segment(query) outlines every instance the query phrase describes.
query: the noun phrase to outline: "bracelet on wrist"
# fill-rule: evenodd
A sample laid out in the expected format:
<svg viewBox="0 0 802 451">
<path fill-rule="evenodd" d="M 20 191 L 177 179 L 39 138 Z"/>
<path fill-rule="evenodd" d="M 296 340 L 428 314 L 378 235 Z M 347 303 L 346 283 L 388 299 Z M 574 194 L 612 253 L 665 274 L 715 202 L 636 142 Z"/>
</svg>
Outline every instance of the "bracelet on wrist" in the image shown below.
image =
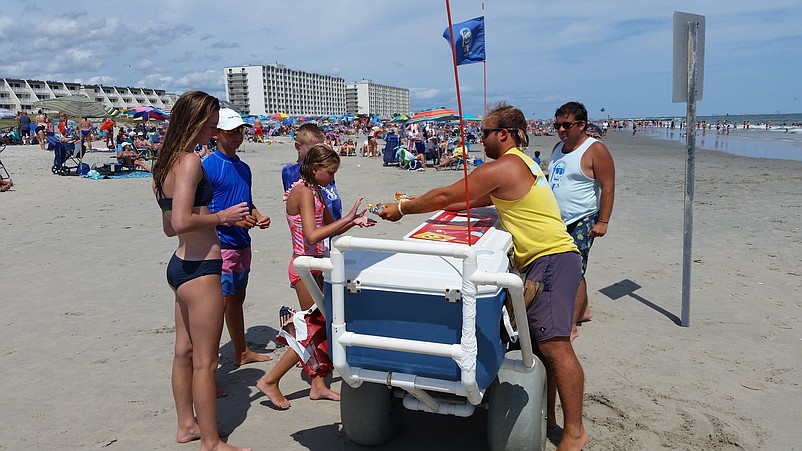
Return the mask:
<svg viewBox="0 0 802 451">
<path fill-rule="evenodd" d="M 404 215 L 404 214 L 402 210 L 401 203 L 398 203 L 397 206 L 398 211 L 402 218 Z"/>
<path fill-rule="evenodd" d="M 607 224 L 608 222 L 609 221 L 598 220 L 595 222 L 600 223 Z"/>
</svg>

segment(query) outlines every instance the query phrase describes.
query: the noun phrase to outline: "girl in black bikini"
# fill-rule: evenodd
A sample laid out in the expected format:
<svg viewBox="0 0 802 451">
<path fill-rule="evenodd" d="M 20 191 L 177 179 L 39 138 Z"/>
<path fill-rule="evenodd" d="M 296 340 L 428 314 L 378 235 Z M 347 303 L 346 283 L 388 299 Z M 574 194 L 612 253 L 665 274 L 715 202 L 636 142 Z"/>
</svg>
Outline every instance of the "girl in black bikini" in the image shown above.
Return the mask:
<svg viewBox="0 0 802 451">
<path fill-rule="evenodd" d="M 207 206 L 213 195 L 213 190 L 194 150 L 195 144 L 208 142 L 217 127 L 219 103 L 216 98 L 199 91 L 190 91 L 180 97 L 172 111 L 171 122 L 158 159 L 153 168 L 153 189 L 162 210 L 163 230 L 167 236 L 178 236 L 179 244 L 168 265 L 166 277 L 175 295 L 176 342 L 172 371 L 172 387 L 176 406 L 178 425 L 175 439 L 180 443 L 201 439 L 201 449 L 238 450 L 251 448 L 237 448 L 220 441 L 217 429 L 215 372 L 218 364 L 218 349 L 223 323 L 224 307 L 220 277 L 222 266 L 219 242 L 215 228 L 219 224 L 232 224 L 244 218 L 249 209 L 245 202 L 211 215 Z"/>
</svg>

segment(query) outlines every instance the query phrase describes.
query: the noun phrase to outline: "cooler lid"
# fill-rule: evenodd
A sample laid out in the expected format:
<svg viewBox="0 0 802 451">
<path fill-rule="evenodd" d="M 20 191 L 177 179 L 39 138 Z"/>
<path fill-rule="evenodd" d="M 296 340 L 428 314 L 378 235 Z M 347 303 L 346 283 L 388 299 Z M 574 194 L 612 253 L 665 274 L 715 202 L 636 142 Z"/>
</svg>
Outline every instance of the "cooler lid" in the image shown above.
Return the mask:
<svg viewBox="0 0 802 451">
<path fill-rule="evenodd" d="M 461 289 L 462 281 L 462 261 L 458 258 L 407 254 L 395 254 L 372 251 L 355 250 L 344 252 L 346 282 L 358 285 L 363 289 L 421 294 L 442 296 L 447 288 L 454 289 Z M 482 271 L 507 273 L 509 264 L 506 249 L 476 248 L 478 260 L 478 269 Z M 493 296 L 501 290 L 494 286 L 478 286 L 477 296 Z"/>
</svg>

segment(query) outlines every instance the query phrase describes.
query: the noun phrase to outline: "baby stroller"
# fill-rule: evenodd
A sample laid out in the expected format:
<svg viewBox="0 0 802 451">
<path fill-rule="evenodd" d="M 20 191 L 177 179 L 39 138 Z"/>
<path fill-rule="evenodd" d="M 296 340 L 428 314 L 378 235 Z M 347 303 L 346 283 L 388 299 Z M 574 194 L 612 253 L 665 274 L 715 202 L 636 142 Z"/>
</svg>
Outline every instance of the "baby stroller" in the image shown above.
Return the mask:
<svg viewBox="0 0 802 451">
<path fill-rule="evenodd" d="M 383 160 L 383 166 L 398 165 L 398 160 L 396 156 L 396 151 L 399 146 L 399 140 L 398 136 L 394 135 L 388 135 L 385 139 L 386 143 L 383 151 L 382 150 Z"/>
<path fill-rule="evenodd" d="M 88 164 L 82 163 L 82 153 L 79 147 L 76 147 L 76 144 L 71 142 L 63 142 L 55 137 L 48 137 L 48 148 L 52 148 L 54 152 L 54 162 L 51 170 L 53 174 L 66 175 L 81 175 L 86 174 L 89 170 Z"/>
</svg>

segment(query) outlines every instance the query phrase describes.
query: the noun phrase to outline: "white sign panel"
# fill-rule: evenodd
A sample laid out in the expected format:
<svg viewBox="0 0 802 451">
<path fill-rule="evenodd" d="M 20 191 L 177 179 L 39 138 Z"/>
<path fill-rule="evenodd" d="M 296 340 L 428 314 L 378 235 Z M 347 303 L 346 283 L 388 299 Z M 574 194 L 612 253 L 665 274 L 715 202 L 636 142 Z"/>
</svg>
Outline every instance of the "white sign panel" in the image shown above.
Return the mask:
<svg viewBox="0 0 802 451">
<path fill-rule="evenodd" d="M 689 26 L 698 24 L 697 33 L 697 62 L 696 101 L 702 100 L 703 95 L 705 32 L 705 16 L 675 11 L 673 15 L 673 73 L 672 102 L 681 103 L 688 101 L 689 42 Z"/>
</svg>

